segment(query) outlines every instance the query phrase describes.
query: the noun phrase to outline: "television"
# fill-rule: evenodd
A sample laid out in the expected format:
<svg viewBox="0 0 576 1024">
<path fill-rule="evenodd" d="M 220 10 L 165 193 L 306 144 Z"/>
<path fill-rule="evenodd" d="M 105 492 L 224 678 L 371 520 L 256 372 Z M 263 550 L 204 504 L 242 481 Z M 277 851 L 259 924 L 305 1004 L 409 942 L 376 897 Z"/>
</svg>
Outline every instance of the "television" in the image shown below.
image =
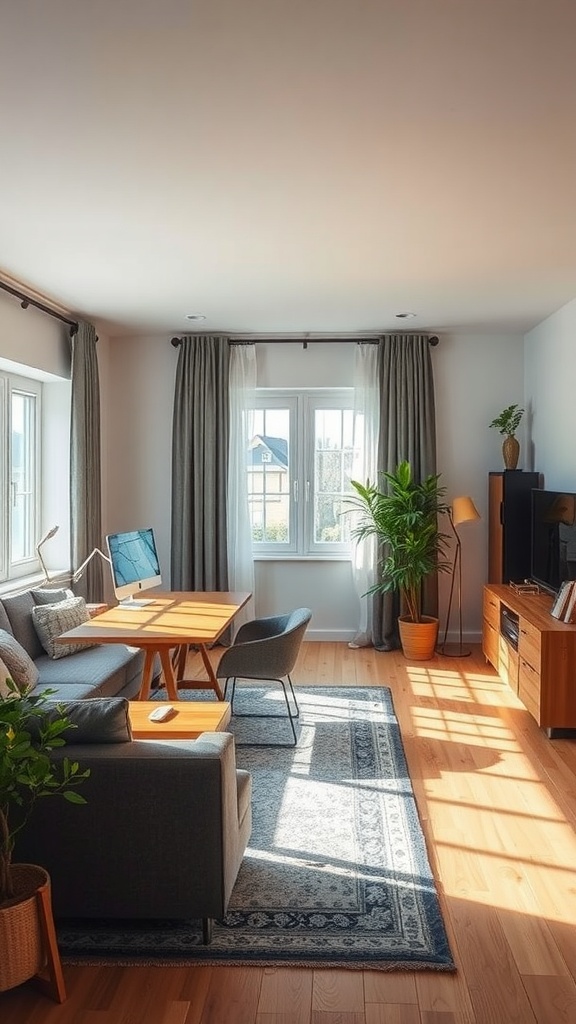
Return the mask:
<svg viewBox="0 0 576 1024">
<path fill-rule="evenodd" d="M 152 602 L 148 600 L 136 600 L 134 595 L 141 591 L 161 584 L 161 574 L 153 530 L 151 527 L 127 532 L 106 535 L 106 541 L 111 564 L 113 583 L 116 597 L 123 606 L 132 607 L 140 607 Z"/>
<path fill-rule="evenodd" d="M 576 580 L 576 493 L 538 489 L 532 489 L 531 494 L 531 578 L 545 590 L 555 594 L 566 580 Z"/>
</svg>

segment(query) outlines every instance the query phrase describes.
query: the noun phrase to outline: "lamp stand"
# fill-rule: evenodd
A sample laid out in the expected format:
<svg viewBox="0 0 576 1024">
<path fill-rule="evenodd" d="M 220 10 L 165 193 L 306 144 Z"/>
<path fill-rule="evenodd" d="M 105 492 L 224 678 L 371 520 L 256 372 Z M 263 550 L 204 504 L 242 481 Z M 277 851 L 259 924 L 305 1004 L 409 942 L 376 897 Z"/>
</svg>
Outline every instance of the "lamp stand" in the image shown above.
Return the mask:
<svg viewBox="0 0 576 1024">
<path fill-rule="evenodd" d="M 461 542 L 453 520 L 452 510 L 449 510 L 448 515 L 450 523 L 455 539 L 455 550 L 452 571 L 451 583 L 447 613 L 444 634 L 442 643 L 438 650 L 442 655 L 449 657 L 465 657 L 471 655 L 471 649 L 463 649 L 462 642 L 462 578 L 461 555 Z M 447 636 L 450 622 L 455 581 L 457 576 L 458 604 L 459 639 L 458 644 L 447 644 Z"/>
</svg>

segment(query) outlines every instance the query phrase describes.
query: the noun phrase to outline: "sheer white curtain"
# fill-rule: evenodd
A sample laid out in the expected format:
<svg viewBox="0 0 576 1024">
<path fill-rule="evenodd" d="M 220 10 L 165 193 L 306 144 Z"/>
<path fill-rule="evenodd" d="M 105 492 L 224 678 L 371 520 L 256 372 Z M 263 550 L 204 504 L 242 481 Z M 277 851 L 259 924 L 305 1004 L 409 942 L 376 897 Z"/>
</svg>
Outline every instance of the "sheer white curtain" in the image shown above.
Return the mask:
<svg viewBox="0 0 576 1024">
<path fill-rule="evenodd" d="M 354 418 L 356 435 L 355 442 L 356 456 L 353 469 L 353 478 L 364 483 L 368 480 L 375 482 L 377 474 L 377 455 L 380 415 L 380 392 L 378 368 L 379 345 L 363 343 L 357 345 L 354 375 Z M 360 613 L 357 633 L 348 646 L 355 648 L 372 645 L 372 618 L 373 600 L 364 596 L 374 582 L 376 555 L 375 537 L 371 537 L 354 544 L 352 556 L 353 576 L 360 603 Z"/>
<path fill-rule="evenodd" d="M 249 514 L 247 480 L 247 459 L 248 445 L 254 434 L 253 416 L 256 381 L 256 349 L 254 344 L 232 344 L 230 348 L 229 382 L 230 430 L 228 470 L 228 499 L 227 533 L 229 590 L 234 591 L 247 591 L 254 593 L 255 586 L 251 528 Z M 235 619 L 235 627 L 254 616 L 254 603 L 253 598 Z"/>
</svg>

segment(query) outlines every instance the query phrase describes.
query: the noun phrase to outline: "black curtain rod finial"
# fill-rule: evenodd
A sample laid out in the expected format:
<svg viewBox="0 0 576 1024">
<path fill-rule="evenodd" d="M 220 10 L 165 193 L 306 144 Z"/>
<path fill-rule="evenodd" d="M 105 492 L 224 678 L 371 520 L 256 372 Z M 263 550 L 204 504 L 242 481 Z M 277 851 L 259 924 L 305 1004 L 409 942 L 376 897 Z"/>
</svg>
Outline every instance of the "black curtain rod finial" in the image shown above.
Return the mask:
<svg viewBox="0 0 576 1024">
<path fill-rule="evenodd" d="M 177 337 L 173 337 L 171 340 L 171 345 L 174 347 L 178 347 L 181 343 L 181 339 Z"/>
</svg>

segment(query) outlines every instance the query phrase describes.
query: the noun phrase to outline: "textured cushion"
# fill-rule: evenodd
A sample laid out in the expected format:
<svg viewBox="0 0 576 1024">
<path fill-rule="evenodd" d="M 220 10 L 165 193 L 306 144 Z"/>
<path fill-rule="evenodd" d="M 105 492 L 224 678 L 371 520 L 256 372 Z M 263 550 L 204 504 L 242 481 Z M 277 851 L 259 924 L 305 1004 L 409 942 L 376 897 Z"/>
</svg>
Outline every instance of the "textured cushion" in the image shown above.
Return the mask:
<svg viewBox="0 0 576 1024">
<path fill-rule="evenodd" d="M 10 629 L 17 641 L 27 652 L 31 658 L 35 659 L 42 654 L 43 650 L 32 621 L 32 610 L 36 606 L 30 590 L 26 592 L 9 597 L 3 598 L 3 605 L 10 623 Z"/>
<path fill-rule="evenodd" d="M 89 616 L 84 598 L 80 597 L 72 597 L 54 604 L 40 605 L 35 606 L 32 611 L 32 620 L 43 649 L 52 659 L 58 659 L 76 652 L 82 648 L 96 645 L 75 643 L 65 644 L 58 644 L 55 639 L 63 633 L 80 625 L 89 620 Z"/>
<path fill-rule="evenodd" d="M 48 716 L 59 717 L 63 714 L 69 720 L 71 727 L 63 732 L 62 736 L 67 743 L 81 744 L 121 743 L 131 741 L 132 735 L 128 711 L 130 702 L 123 698 L 92 698 L 73 701 L 59 701 L 55 707 L 51 708 L 48 702 L 46 706 Z"/>
<path fill-rule="evenodd" d="M 4 662 L 0 658 L 0 697 L 4 697 L 8 696 L 9 692 L 8 688 L 6 684 L 6 679 L 12 677 L 7 667 Z"/>
<path fill-rule="evenodd" d="M 38 669 L 27 652 L 11 634 L 4 630 L 0 629 L 0 657 L 6 666 L 11 677 L 18 685 L 32 689 L 38 681 L 39 675 Z"/>
</svg>

